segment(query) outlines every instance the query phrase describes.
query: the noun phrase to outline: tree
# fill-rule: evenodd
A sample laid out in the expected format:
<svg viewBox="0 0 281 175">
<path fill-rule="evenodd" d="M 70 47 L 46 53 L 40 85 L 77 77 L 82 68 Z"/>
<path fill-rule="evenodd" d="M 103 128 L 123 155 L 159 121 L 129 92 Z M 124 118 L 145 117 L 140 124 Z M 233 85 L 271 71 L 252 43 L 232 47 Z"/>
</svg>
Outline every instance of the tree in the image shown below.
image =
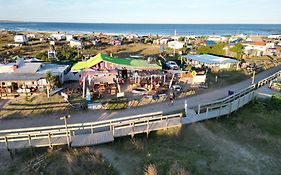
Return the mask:
<svg viewBox="0 0 281 175">
<path fill-rule="evenodd" d="M 223 48 L 224 48 L 226 44 L 222 43 L 217 43 L 219 44 L 215 44 L 212 48 L 211 51 L 212 54 L 221 55 L 225 55 L 225 52 Z"/>
<path fill-rule="evenodd" d="M 55 86 L 59 84 L 59 80 L 58 76 L 52 75 L 52 74 L 50 71 L 46 73 L 45 78 L 51 90 L 54 86 Z"/>
<path fill-rule="evenodd" d="M 80 52 L 76 50 L 77 49 L 66 47 L 65 47 L 61 49 L 58 49 L 57 54 L 58 59 L 62 61 L 62 60 L 77 61 L 82 58 L 82 55 L 78 53 Z"/>
<path fill-rule="evenodd" d="M 181 49 L 179 50 L 183 53 L 181 54 L 187 54 L 191 49 L 188 47 L 185 46 Z"/>
<path fill-rule="evenodd" d="M 230 51 L 231 51 L 236 53 L 236 57 L 237 59 L 241 59 L 242 53 L 243 55 L 243 45 L 240 43 L 236 43 L 231 49 L 230 47 Z"/>
<path fill-rule="evenodd" d="M 211 48 L 208 46 L 200 46 L 197 51 L 198 54 L 206 54 L 211 53 Z"/>
<path fill-rule="evenodd" d="M 212 47 L 208 46 L 200 46 L 197 51 L 198 54 L 212 54 L 221 55 L 225 55 L 225 52 L 223 48 L 224 48 L 226 44 L 222 43 L 218 43 L 213 46 Z"/>
<path fill-rule="evenodd" d="M 185 41 L 185 37 L 179 37 L 178 41 L 180 41 L 184 42 Z"/>
<path fill-rule="evenodd" d="M 43 52 L 38 53 L 35 57 L 42 60 L 42 61 L 51 62 L 51 60 L 49 60 L 48 56 L 48 52 L 47 51 L 43 51 Z"/>
</svg>

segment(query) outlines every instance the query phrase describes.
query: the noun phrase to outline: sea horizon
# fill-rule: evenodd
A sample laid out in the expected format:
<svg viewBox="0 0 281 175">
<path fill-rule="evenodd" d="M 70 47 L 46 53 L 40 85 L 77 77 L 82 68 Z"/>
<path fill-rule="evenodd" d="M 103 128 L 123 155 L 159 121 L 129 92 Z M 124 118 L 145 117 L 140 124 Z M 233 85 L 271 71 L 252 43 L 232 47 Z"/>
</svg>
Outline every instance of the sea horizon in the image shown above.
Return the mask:
<svg viewBox="0 0 281 175">
<path fill-rule="evenodd" d="M 260 35 L 281 34 L 281 24 L 229 24 L 231 23 L 205 24 L 194 24 L 188 23 L 184 24 L 176 23 L 172 24 L 150 23 L 96 23 L 74 22 L 36 22 L 18 21 L 0 20 L 0 30 L 8 30 L 22 32 L 64 32 L 72 34 L 79 33 L 96 33 L 117 34 L 115 35 L 124 34 L 129 34 L 150 35 L 148 34 L 157 35 L 174 35 L 174 31 L 176 30 L 178 35 L 195 35 L 199 36 L 208 35 L 228 35 L 239 34 L 256 35 Z"/>
</svg>

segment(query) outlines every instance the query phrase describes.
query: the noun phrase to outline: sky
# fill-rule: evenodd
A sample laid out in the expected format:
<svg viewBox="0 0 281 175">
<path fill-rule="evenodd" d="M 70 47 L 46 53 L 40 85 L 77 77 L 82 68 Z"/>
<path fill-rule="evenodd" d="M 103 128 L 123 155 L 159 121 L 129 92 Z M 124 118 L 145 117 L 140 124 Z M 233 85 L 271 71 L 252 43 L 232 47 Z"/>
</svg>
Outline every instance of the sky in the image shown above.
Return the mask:
<svg viewBox="0 0 281 175">
<path fill-rule="evenodd" d="M 0 0 L 0 20 L 30 21 L 39 22 L 70 22 L 93 23 L 166 23 L 172 24 L 176 23 L 187 24 L 235 24 L 281 24 L 281 0 Z"/>
</svg>

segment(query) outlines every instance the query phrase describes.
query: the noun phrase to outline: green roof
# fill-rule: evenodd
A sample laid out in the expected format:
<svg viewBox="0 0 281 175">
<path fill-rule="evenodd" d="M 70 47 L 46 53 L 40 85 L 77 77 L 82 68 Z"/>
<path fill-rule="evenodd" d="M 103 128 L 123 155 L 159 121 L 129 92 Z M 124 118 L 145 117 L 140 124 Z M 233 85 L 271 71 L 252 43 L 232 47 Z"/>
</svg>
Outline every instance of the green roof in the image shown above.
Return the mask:
<svg viewBox="0 0 281 175">
<path fill-rule="evenodd" d="M 73 71 L 90 68 L 95 65 L 103 61 L 106 62 L 112 63 L 123 67 L 138 69 L 143 69 L 158 70 L 162 69 L 161 66 L 160 66 L 156 64 L 149 64 L 146 60 L 127 58 L 123 58 L 111 57 L 106 54 L 102 54 L 100 53 L 94 57 L 92 57 L 88 60 L 87 61 L 79 62 L 74 65 L 71 70 Z"/>
</svg>

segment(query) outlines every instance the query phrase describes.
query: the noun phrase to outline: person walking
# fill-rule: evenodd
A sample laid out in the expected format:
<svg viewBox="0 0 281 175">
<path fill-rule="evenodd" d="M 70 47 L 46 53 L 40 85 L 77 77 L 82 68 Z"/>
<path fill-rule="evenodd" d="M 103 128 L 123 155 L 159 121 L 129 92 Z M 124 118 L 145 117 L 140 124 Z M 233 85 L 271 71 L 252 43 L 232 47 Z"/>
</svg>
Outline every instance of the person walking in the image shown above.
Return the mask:
<svg viewBox="0 0 281 175">
<path fill-rule="evenodd" d="M 171 93 L 169 98 L 170 100 L 170 101 L 169 105 L 172 106 L 173 106 L 175 98 L 175 93 Z"/>
</svg>

